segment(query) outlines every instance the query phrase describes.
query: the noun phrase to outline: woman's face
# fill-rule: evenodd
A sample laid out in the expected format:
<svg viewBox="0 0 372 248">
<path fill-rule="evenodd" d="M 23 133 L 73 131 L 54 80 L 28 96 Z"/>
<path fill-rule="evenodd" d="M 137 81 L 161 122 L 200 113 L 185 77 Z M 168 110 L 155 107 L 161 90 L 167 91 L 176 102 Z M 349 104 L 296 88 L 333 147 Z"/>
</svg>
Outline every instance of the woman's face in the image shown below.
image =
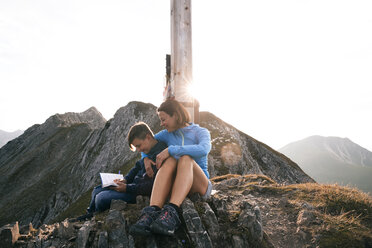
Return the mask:
<svg viewBox="0 0 372 248">
<path fill-rule="evenodd" d="M 161 126 L 168 130 L 168 132 L 172 132 L 179 128 L 177 123 L 176 116 L 176 115 L 171 116 L 167 114 L 167 113 L 163 111 L 159 111 L 158 114 L 161 124 Z"/>
</svg>

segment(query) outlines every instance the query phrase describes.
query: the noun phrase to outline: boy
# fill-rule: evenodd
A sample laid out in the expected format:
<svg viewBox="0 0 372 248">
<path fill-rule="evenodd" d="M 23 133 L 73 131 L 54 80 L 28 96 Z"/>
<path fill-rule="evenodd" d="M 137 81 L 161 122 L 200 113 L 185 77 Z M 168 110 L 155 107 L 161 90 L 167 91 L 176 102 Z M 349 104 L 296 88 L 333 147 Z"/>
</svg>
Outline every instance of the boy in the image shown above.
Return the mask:
<svg viewBox="0 0 372 248">
<path fill-rule="evenodd" d="M 136 195 L 145 195 L 149 196 L 151 193 L 153 184 L 157 171 L 156 165 L 152 165 L 152 171 L 149 167 L 147 171 L 146 170 L 143 159 L 137 161 L 135 165 L 124 178 L 124 180 L 114 180 L 119 185 L 116 187 L 110 187 L 104 188 L 100 185 L 94 188 L 90 204 L 87 210 L 87 214 L 83 215 L 71 221 L 80 221 L 92 218 L 95 212 L 101 212 L 109 208 L 112 199 L 119 199 L 127 202 L 128 203 L 136 203 Z M 128 144 L 131 150 L 145 153 L 151 160 L 156 161 L 156 156 L 168 146 L 164 142 L 160 142 L 155 139 L 153 133 L 146 123 L 142 122 L 138 122 L 131 127 L 128 134 Z"/>
</svg>

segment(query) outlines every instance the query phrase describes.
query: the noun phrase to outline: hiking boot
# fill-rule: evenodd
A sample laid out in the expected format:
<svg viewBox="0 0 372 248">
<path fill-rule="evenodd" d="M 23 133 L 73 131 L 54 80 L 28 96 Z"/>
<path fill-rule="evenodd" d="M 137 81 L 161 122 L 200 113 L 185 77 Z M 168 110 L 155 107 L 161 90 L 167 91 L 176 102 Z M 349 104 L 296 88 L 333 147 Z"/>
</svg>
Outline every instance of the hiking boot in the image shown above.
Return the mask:
<svg viewBox="0 0 372 248">
<path fill-rule="evenodd" d="M 158 216 L 160 212 L 161 211 L 157 211 L 154 207 L 148 206 L 142 210 L 141 215 L 138 221 L 130 227 L 129 232 L 129 234 L 134 235 L 142 235 L 146 236 L 151 234 L 150 226 L 153 222 Z"/>
<path fill-rule="evenodd" d="M 177 230 L 181 223 L 179 216 L 177 212 L 173 207 L 169 205 L 165 205 L 161 211 L 158 217 L 151 225 L 151 231 L 154 233 L 170 236 L 173 236 L 176 230 Z"/>
<path fill-rule="evenodd" d="M 92 218 L 94 215 L 93 213 L 87 213 L 87 214 L 79 216 L 79 217 L 71 219 L 70 222 L 73 222 L 84 221 Z"/>
</svg>

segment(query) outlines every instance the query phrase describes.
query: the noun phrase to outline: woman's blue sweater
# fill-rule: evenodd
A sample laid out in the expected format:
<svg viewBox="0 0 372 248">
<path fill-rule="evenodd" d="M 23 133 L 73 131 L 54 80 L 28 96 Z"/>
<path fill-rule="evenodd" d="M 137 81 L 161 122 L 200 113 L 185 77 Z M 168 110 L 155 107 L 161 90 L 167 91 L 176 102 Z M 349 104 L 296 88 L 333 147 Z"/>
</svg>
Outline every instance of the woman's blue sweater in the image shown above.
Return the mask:
<svg viewBox="0 0 372 248">
<path fill-rule="evenodd" d="M 209 179 L 208 164 L 208 154 L 211 149 L 211 139 L 209 131 L 205 128 L 201 127 L 197 124 L 190 123 L 190 125 L 183 128 L 178 129 L 172 132 L 168 132 L 167 130 L 163 130 L 154 135 L 157 140 L 165 142 L 168 146 L 168 151 L 171 156 L 178 160 L 182 155 L 188 155 L 192 157 L 195 161 L 201 168 L 207 177 Z"/>
</svg>

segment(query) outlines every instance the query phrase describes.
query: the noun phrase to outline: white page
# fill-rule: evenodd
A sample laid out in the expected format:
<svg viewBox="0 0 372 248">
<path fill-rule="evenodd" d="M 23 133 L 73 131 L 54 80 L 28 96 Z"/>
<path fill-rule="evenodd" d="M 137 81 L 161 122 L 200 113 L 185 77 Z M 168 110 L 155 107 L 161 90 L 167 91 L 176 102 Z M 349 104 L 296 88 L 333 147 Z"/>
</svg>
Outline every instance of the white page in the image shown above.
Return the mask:
<svg viewBox="0 0 372 248">
<path fill-rule="evenodd" d="M 113 182 L 116 179 L 123 180 L 124 178 L 122 174 L 106 173 L 100 173 L 100 175 L 102 183 L 102 187 L 114 186 L 118 186 L 117 184 Z"/>
</svg>

